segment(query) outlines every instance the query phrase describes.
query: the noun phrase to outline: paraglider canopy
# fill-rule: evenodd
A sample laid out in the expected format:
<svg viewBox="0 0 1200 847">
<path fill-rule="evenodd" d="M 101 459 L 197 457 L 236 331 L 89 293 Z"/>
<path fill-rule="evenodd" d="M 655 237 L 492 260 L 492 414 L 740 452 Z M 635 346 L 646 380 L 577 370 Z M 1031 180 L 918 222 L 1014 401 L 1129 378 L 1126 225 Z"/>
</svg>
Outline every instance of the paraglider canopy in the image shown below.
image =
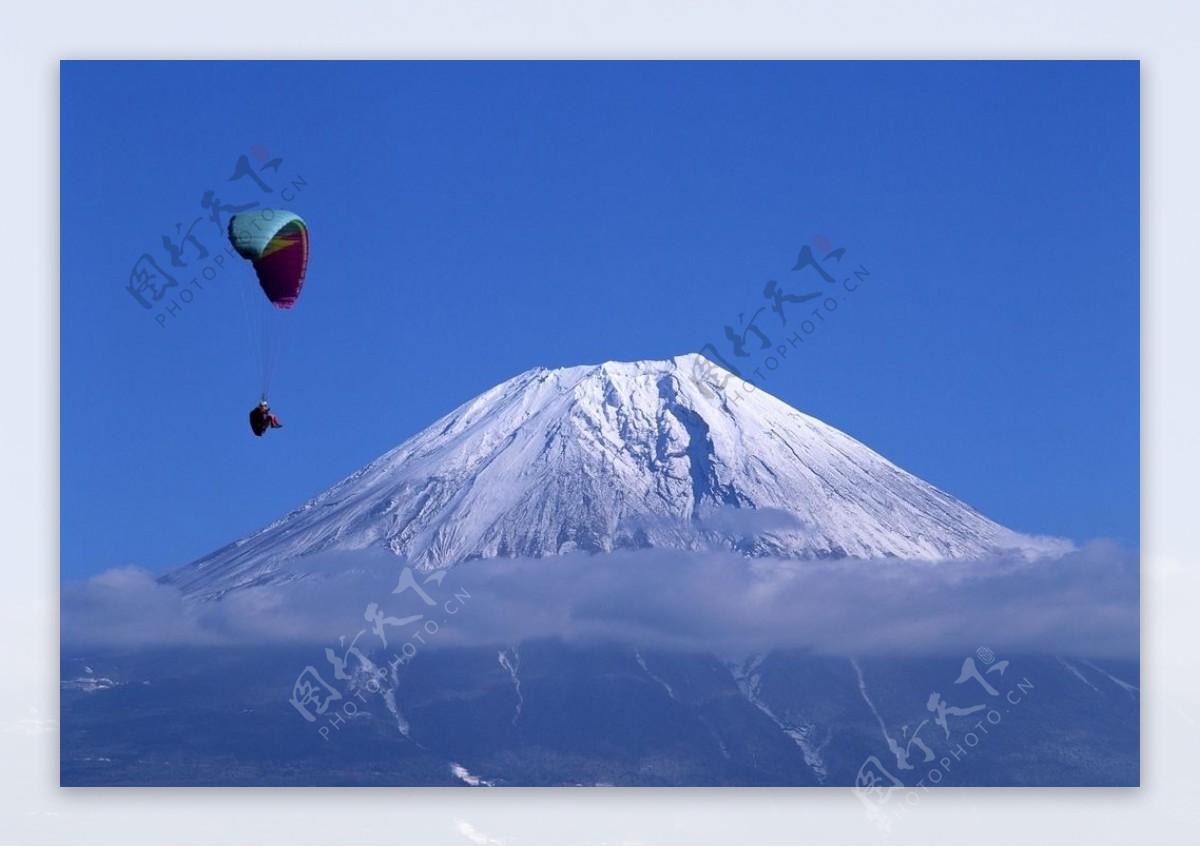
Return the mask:
<svg viewBox="0 0 1200 847">
<path fill-rule="evenodd" d="M 263 209 L 235 215 L 230 219 L 228 230 L 229 241 L 240 256 L 251 261 L 264 294 L 275 307 L 282 309 L 292 308 L 300 294 L 308 264 L 308 233 L 306 224 L 299 216 L 289 211 L 276 209 Z"/>
<path fill-rule="evenodd" d="M 291 318 L 290 312 L 300 295 L 308 265 L 309 243 L 307 224 L 297 215 L 282 209 L 260 209 L 231 216 L 228 226 L 228 239 L 238 254 L 248 260 L 254 271 L 253 278 L 244 264 L 235 274 L 237 288 L 242 297 L 251 345 L 257 363 L 260 396 L 266 400 L 282 349 L 282 340 Z"/>
</svg>

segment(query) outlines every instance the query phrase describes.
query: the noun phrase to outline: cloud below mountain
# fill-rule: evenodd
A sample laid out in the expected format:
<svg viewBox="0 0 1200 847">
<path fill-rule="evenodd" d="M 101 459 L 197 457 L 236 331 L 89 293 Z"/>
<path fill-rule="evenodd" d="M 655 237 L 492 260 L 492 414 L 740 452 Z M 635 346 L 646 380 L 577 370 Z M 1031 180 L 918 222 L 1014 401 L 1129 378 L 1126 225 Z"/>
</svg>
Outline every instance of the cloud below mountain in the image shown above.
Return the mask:
<svg viewBox="0 0 1200 847">
<path fill-rule="evenodd" d="M 62 622 L 63 644 L 137 646 L 189 643 L 333 643 L 366 629 L 358 643 L 389 653 L 407 643 L 423 649 L 557 638 L 575 642 L 612 641 L 664 649 L 736 652 L 797 647 L 836 654 L 944 653 L 979 647 L 1096 656 L 1137 656 L 1139 643 L 1138 556 L 1107 541 L 1095 541 L 1064 555 L 1030 561 L 1020 555 L 950 562 L 845 559 L 822 561 L 751 559 L 729 554 L 653 550 L 475 561 L 432 575 L 412 571 L 413 582 L 397 591 L 404 561 L 379 551 L 342 552 L 304 558 L 289 565 L 291 581 L 239 589 L 215 601 L 192 601 L 140 568 L 120 568 L 63 588 Z M 375 625 L 389 643 L 383 650 Z"/>
</svg>

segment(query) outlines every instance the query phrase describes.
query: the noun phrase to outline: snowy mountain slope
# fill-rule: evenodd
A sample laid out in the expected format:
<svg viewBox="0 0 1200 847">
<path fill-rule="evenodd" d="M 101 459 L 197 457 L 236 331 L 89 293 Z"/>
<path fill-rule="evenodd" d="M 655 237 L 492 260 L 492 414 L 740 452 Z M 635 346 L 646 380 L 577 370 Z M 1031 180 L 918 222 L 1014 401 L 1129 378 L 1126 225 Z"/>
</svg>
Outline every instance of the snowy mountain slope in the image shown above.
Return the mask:
<svg viewBox="0 0 1200 847">
<path fill-rule="evenodd" d="M 579 550 L 603 552 L 621 548 L 732 549 L 749 555 L 800 558 L 842 557 L 964 558 L 1013 547 L 1033 553 L 1068 550 L 1069 542 L 1025 537 L 994 523 L 961 502 L 899 468 L 855 440 L 761 391 L 739 394 L 739 383 L 695 354 L 669 360 L 530 370 L 485 392 L 277 522 L 164 578 L 189 594 L 213 597 L 242 586 L 287 579 L 284 563 L 315 552 L 384 547 L 428 571 L 475 558 L 554 555 Z"/>
</svg>

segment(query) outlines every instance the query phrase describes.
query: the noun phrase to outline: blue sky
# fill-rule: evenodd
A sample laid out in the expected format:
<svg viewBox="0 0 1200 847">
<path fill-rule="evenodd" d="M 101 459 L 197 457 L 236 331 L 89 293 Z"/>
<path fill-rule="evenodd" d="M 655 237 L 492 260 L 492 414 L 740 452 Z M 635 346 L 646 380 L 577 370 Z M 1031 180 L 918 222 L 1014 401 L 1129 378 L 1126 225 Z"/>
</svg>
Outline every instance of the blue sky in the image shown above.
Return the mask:
<svg viewBox="0 0 1200 847">
<path fill-rule="evenodd" d="M 159 569 L 185 563 L 264 525 L 413 434 L 469 397 L 529 367 L 668 357 L 713 343 L 736 364 L 759 367 L 764 356 L 734 359 L 722 329 L 761 308 L 767 278 L 799 293 L 809 288 L 790 270 L 803 246 L 822 234 L 872 276 L 762 383 L 763 388 L 863 441 L 892 460 L 1016 530 L 1088 538 L 1139 541 L 1139 71 L 1136 63 L 68 63 L 62 65 L 61 104 L 61 563 L 68 579 L 128 563 Z M 287 428 L 255 440 L 245 420 L 259 388 L 241 301 L 225 271 L 160 324 L 125 291 L 132 266 L 146 252 L 167 263 L 160 239 L 205 214 L 199 199 L 210 188 L 227 202 L 290 207 L 309 222 L 313 247 L 306 289 L 290 320 L 271 399 Z M 256 144 L 283 163 L 262 175 L 274 193 L 229 176 Z M 768 307 L 757 322 L 774 344 L 790 335 Z M 223 246 L 214 224 L 203 220 L 192 232 L 212 252 Z M 303 183 L 284 204 L 277 193 L 290 180 Z"/>
</svg>

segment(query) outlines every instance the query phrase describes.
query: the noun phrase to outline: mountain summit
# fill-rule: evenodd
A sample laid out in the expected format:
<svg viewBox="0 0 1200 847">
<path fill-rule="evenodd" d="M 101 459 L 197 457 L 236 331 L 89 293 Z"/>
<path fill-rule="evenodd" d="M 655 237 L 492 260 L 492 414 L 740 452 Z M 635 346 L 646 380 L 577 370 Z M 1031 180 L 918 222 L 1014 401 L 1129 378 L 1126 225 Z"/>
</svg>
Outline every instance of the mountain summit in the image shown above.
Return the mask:
<svg viewBox="0 0 1200 847">
<path fill-rule="evenodd" d="M 476 558 L 549 556 L 575 551 L 605 552 L 623 548 L 724 549 L 750 556 L 940 559 L 973 557 L 1000 550 L 1062 551 L 1069 543 L 1023 536 L 1000 526 L 949 495 L 897 467 L 856 440 L 760 390 L 749 392 L 726 372 L 693 353 L 667 360 L 530 370 L 488 390 L 280 520 L 164 578 L 190 595 L 217 596 L 234 589 L 286 577 L 277 571 L 289 561 L 315 552 L 383 547 L 428 571 Z"/>
</svg>

